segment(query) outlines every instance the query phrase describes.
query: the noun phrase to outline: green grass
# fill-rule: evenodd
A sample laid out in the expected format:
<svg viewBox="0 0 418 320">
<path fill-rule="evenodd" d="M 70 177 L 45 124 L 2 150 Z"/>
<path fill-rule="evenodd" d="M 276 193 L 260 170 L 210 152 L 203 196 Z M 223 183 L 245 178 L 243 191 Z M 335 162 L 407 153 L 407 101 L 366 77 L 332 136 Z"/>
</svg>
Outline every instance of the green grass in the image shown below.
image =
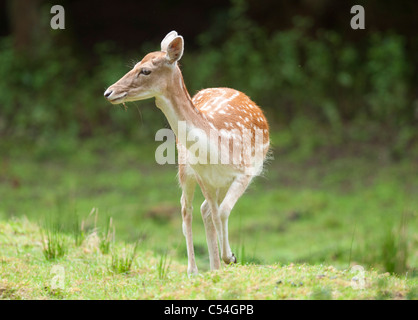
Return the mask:
<svg viewBox="0 0 418 320">
<path fill-rule="evenodd" d="M 161 280 L 166 279 L 170 266 L 170 261 L 167 255 L 167 253 L 165 253 L 161 255 L 157 265 L 158 277 Z"/>
<path fill-rule="evenodd" d="M 64 256 L 67 250 L 67 240 L 65 236 L 61 233 L 59 227 L 55 225 L 47 226 L 40 229 L 41 238 L 42 244 L 42 251 L 44 255 L 47 260 L 54 260 Z"/>
<path fill-rule="evenodd" d="M 43 256 L 39 232 L 41 228 L 25 219 L 13 219 L 8 222 L 0 222 L 0 299 L 316 299 L 416 299 L 417 278 L 395 276 L 375 270 L 365 270 L 361 276 L 364 281 L 364 287 L 358 288 L 353 284 L 359 276 L 348 269 L 340 269 L 330 265 L 284 264 L 256 265 L 252 264 L 223 266 L 221 270 L 214 272 L 203 272 L 189 278 L 186 273 L 186 265 L 165 255 L 161 256 L 140 246 L 136 248 L 127 243 L 116 241 L 114 245 L 114 252 L 129 258 L 129 272 L 109 272 L 109 264 L 110 254 L 103 254 L 98 247 L 94 249 L 88 241 L 77 247 L 74 241 L 69 241 L 68 250 L 65 255 L 52 261 Z"/>
<path fill-rule="evenodd" d="M 115 238 L 115 229 L 113 225 L 113 221 L 111 217 L 109 217 L 106 225 L 105 230 L 100 239 L 100 242 L 99 247 L 101 252 L 105 254 L 109 253 L 111 249 L 112 243 L 114 242 Z M 97 214 L 97 209 L 96 212 Z"/>
<path fill-rule="evenodd" d="M 5 284 L 0 289 L 3 295 L 10 297 L 119 298 L 127 297 L 168 298 L 172 289 L 185 286 L 183 298 L 228 298 L 210 288 L 204 295 L 191 287 L 198 281 L 209 287 L 208 283 L 221 283 L 227 287 L 227 277 L 256 274 L 267 276 L 272 269 L 274 275 L 285 274 L 300 267 L 319 274 L 311 286 L 301 274 L 276 279 L 288 292 L 287 296 L 271 292 L 259 293 L 246 291 L 245 284 L 232 288 L 228 297 L 271 298 L 377 298 L 379 289 L 382 297 L 403 298 L 416 296 L 413 286 L 417 278 L 418 260 L 418 180 L 418 162 L 411 158 L 392 161 L 383 146 L 361 145 L 353 150 L 319 147 L 308 152 L 298 148 L 292 149 L 285 132 L 275 134 L 276 149 L 263 177 L 257 178 L 236 205 L 229 220 L 231 248 L 240 263 L 215 274 L 207 273 L 209 263 L 204 228 L 198 210 L 203 198 L 198 188 L 194 202 L 193 232 L 197 264 L 201 274 L 192 280 L 186 277 L 187 256 L 185 242 L 181 229 L 180 199 L 181 191 L 178 185 L 175 165 L 161 166 L 155 163 L 154 154 L 157 143 L 125 143 L 112 136 L 107 141 L 91 140 L 65 148 L 60 144 L 18 145 L 6 140 L 0 142 L 0 218 L 5 229 L 15 228 L 21 243 L 10 240 L 1 232 L 0 250 L 1 264 L 8 275 L 0 277 Z M 351 283 L 347 270 L 354 265 L 362 265 L 373 281 L 373 290 L 367 293 L 356 291 L 336 294 L 334 286 L 338 278 Z M 52 264 L 62 264 L 74 276 L 64 293 L 53 289 L 45 292 L 43 283 L 50 275 L 45 268 L 51 268 Z M 113 254 L 115 259 L 125 257 L 129 272 L 110 272 Z M 103 291 L 98 297 L 84 281 L 86 277 L 98 281 L 101 276 L 104 282 L 96 285 Z M 51 234 L 42 223 L 49 220 L 60 228 Z M 134 256 L 124 254 L 137 241 L 141 241 Z M 321 277 L 330 265 L 338 270 L 330 276 Z M 379 277 L 389 277 L 388 285 L 377 285 Z M 150 282 L 162 290 L 159 294 L 147 287 Z M 20 268 L 27 268 L 28 274 L 19 281 Z M 63 254 L 59 254 L 60 236 L 64 242 Z M 50 251 L 51 261 L 45 258 L 42 250 Z M 397 281 L 409 289 L 401 289 L 392 284 Z M 122 289 L 117 293 L 111 290 L 112 285 Z M 135 292 L 133 286 L 141 287 L 142 293 Z M 74 294 L 68 294 L 69 288 L 76 288 Z M 36 293 L 25 295 L 25 290 Z M 80 288 L 76 281 L 84 282 Z M 36 234 L 26 234 L 36 229 Z"/>
<path fill-rule="evenodd" d="M 121 253 L 114 250 L 111 255 L 111 261 L 110 268 L 111 272 L 119 274 L 125 274 L 130 272 L 134 262 L 136 255 L 138 246 L 138 242 L 137 241 L 132 249 L 125 248 Z M 100 251 L 103 252 L 103 250 Z"/>
</svg>

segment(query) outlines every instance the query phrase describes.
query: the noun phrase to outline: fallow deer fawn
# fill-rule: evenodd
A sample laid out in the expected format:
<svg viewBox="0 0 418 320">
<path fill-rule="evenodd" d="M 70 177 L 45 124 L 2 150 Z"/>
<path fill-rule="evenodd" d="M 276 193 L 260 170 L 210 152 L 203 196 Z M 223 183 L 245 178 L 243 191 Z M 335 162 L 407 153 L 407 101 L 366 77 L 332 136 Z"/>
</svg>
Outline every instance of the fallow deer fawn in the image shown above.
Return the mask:
<svg viewBox="0 0 418 320">
<path fill-rule="evenodd" d="M 104 96 L 113 104 L 155 98 L 156 105 L 165 115 L 177 138 L 177 145 L 179 157 L 179 179 L 182 190 L 181 207 L 183 222 L 183 232 L 186 239 L 188 258 L 188 274 L 197 273 L 192 236 L 192 204 L 196 183 L 199 185 L 206 200 L 201 204 L 201 213 L 205 227 L 211 270 L 219 269 L 221 265 L 218 248 L 218 238 L 221 249 L 221 257 L 226 264 L 235 263 L 236 259 L 230 248 L 228 237 L 228 218 L 233 207 L 250 183 L 253 177 L 260 174 L 269 148 L 269 131 L 267 121 L 259 107 L 242 92 L 227 88 L 214 88 L 201 90 L 192 99 L 187 90 L 179 67 L 177 63 L 183 55 L 184 45 L 183 37 L 172 30 L 161 43 L 161 51 L 149 53 L 129 72 L 105 91 Z M 180 123 L 186 122 L 186 132 L 199 129 L 198 144 L 210 150 L 202 157 L 211 161 L 188 162 L 191 151 L 191 142 L 185 139 L 185 135 L 179 135 Z M 236 156 L 235 147 L 239 148 L 234 162 L 217 161 L 227 154 Z"/>
</svg>

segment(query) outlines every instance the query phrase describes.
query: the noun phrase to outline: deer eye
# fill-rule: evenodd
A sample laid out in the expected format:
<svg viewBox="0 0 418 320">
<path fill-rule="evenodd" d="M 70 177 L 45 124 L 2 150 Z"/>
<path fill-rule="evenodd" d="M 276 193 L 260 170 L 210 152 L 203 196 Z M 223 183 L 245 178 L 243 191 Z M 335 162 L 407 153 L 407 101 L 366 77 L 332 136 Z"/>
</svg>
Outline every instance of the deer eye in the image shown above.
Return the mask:
<svg viewBox="0 0 418 320">
<path fill-rule="evenodd" d="M 147 75 L 149 75 L 151 72 L 151 70 L 143 68 L 142 70 L 141 68 L 140 74 Z"/>
</svg>

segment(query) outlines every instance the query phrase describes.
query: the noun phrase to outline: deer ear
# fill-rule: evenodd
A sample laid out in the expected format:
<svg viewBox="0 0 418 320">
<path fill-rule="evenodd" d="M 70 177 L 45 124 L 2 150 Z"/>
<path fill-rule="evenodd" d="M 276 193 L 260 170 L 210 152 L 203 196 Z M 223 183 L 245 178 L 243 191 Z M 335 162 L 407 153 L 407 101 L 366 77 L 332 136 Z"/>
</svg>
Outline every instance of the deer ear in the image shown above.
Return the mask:
<svg viewBox="0 0 418 320">
<path fill-rule="evenodd" d="M 161 51 L 166 52 L 167 52 L 167 50 L 168 46 L 173 39 L 178 36 L 177 32 L 176 31 L 172 31 L 168 33 L 162 41 L 161 44 Z"/>
<path fill-rule="evenodd" d="M 176 36 L 175 38 L 171 40 L 167 47 L 167 60 L 171 63 L 173 63 L 181 59 L 184 49 L 184 41 L 182 36 Z"/>
</svg>

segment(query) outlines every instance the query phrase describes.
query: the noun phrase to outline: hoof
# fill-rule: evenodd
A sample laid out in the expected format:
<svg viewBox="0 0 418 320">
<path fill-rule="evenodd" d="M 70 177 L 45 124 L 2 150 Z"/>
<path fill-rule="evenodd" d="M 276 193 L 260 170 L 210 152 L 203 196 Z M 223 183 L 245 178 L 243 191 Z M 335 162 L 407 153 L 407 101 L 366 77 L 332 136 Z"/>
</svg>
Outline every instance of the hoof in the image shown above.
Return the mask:
<svg viewBox="0 0 418 320">
<path fill-rule="evenodd" d="M 227 265 L 232 264 L 238 263 L 237 262 L 237 260 L 234 254 L 232 252 L 232 256 L 227 258 L 223 258 L 223 260 Z"/>
<path fill-rule="evenodd" d="M 194 268 L 188 268 L 187 272 L 188 276 L 189 277 L 190 277 L 194 276 L 198 274 L 198 270 L 197 267 L 192 267 Z"/>
<path fill-rule="evenodd" d="M 235 263 L 233 264 L 237 263 L 237 259 L 234 254 L 233 252 L 232 254 L 232 258 L 231 261 L 232 259 L 231 263 Z"/>
</svg>

